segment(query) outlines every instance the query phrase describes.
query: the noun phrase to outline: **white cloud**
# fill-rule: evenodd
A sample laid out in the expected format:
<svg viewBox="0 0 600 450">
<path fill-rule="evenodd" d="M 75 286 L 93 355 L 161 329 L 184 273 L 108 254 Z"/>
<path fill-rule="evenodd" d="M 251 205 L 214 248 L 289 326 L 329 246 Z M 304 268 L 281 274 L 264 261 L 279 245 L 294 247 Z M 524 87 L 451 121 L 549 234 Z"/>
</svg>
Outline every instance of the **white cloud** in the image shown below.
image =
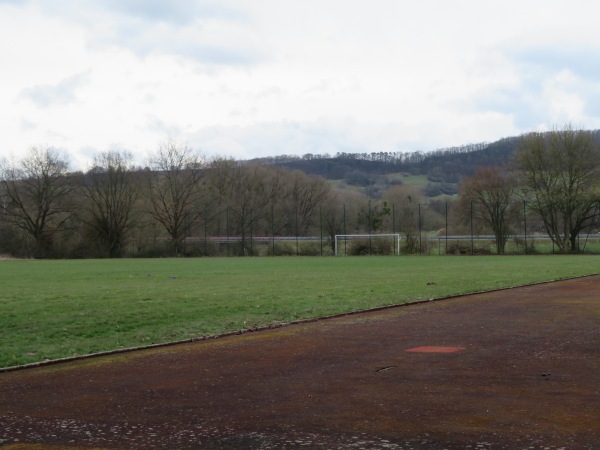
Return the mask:
<svg viewBox="0 0 600 450">
<path fill-rule="evenodd" d="M 423 150 L 493 140 L 568 120 L 589 127 L 600 127 L 600 94 L 598 46 L 600 31 L 595 22 L 600 6 L 585 0 L 514 1 L 428 0 L 417 2 L 339 0 L 294 2 L 283 0 L 179 0 L 168 2 L 160 0 L 0 1 L 0 60 L 4 69 L 0 86 L 0 124 L 5 142 L 0 151 L 21 150 L 42 142 L 67 149 L 79 162 L 88 158 L 92 149 L 104 150 L 114 145 L 131 150 L 140 160 L 167 137 L 188 142 L 207 152 L 246 158 L 282 154 Z"/>
</svg>

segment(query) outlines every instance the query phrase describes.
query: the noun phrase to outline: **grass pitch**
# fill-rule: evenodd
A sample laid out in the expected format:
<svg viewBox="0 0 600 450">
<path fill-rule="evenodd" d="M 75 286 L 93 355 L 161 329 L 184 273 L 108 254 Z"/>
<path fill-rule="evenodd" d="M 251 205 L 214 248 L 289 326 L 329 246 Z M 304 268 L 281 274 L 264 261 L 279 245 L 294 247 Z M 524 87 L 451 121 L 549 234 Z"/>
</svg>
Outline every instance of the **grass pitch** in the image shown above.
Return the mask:
<svg viewBox="0 0 600 450">
<path fill-rule="evenodd" d="M 400 304 L 426 299 L 599 273 L 600 258 L 586 255 L 555 255 L 549 256 L 465 257 L 363 257 L 331 258 L 327 257 L 93 260 L 53 261 L 0 261 L 0 367 L 5 367 L 114 349 L 186 339 L 382 306 Z"/>
</svg>

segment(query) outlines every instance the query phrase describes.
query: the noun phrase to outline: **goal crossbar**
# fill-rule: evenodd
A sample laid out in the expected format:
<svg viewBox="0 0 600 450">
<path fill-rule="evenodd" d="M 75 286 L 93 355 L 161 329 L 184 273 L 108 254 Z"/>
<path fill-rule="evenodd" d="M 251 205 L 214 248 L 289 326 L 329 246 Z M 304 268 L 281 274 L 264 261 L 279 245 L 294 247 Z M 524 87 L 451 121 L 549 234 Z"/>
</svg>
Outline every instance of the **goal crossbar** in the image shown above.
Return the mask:
<svg viewBox="0 0 600 450">
<path fill-rule="evenodd" d="M 396 247 L 396 254 L 400 256 L 400 234 L 396 233 L 391 234 L 341 234 L 335 235 L 335 256 L 338 256 L 339 243 L 341 240 L 345 240 L 355 238 L 361 239 L 380 238 L 394 238 L 395 243 Z"/>
</svg>

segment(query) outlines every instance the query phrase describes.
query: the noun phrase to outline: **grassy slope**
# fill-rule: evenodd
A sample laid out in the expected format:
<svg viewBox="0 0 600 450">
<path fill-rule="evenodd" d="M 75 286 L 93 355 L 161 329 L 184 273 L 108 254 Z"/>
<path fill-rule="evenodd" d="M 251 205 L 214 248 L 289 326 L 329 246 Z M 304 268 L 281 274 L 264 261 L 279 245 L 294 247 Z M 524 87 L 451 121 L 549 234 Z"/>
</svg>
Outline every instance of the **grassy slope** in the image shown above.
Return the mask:
<svg viewBox="0 0 600 450">
<path fill-rule="evenodd" d="M 355 310 L 541 281 L 598 273 L 598 259 L 593 256 L 556 256 L 531 257 L 452 257 L 256 258 L 48 261 L 0 261 L 0 367 L 119 348 L 183 339 Z"/>
<path fill-rule="evenodd" d="M 386 174 L 389 180 L 397 181 L 401 181 L 403 185 L 413 186 L 419 189 L 425 188 L 429 182 L 425 175 L 407 175 L 401 172 L 396 173 Z M 328 181 L 332 187 L 351 190 L 360 192 L 364 192 L 366 188 L 363 186 L 356 186 L 347 184 L 344 180 L 337 180 L 329 179 Z"/>
</svg>

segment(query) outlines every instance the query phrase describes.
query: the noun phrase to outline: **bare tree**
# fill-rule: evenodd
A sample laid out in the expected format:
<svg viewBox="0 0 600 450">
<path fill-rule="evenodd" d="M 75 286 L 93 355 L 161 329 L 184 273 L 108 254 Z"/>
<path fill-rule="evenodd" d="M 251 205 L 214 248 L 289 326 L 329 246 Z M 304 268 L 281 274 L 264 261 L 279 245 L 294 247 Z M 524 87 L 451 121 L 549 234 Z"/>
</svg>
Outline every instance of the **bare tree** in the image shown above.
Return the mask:
<svg viewBox="0 0 600 450">
<path fill-rule="evenodd" d="M 225 232 L 223 224 L 224 223 L 221 212 L 228 207 L 228 202 L 231 191 L 231 186 L 234 179 L 234 174 L 238 167 L 239 163 L 230 158 L 217 157 L 212 159 L 208 165 L 207 172 L 208 199 L 204 200 L 202 218 L 206 227 L 210 226 L 214 233 L 220 234 Z"/>
<path fill-rule="evenodd" d="M 351 234 L 357 231 L 355 222 L 352 218 L 357 217 L 359 213 L 358 206 L 368 202 L 368 198 L 362 193 L 345 189 L 333 189 L 325 198 L 322 203 L 321 208 L 323 228 L 328 237 L 328 240 L 332 251 L 335 251 L 335 235 L 340 234 Z"/>
<path fill-rule="evenodd" d="M 232 173 L 233 177 L 230 184 L 230 190 L 227 204 L 230 214 L 230 219 L 234 227 L 234 231 L 240 238 L 239 255 L 247 255 L 249 250 L 248 237 L 254 233 L 256 224 L 268 215 L 268 206 L 272 198 L 271 172 L 269 168 L 257 165 L 239 166 Z"/>
<path fill-rule="evenodd" d="M 315 220 L 315 212 L 317 212 L 319 207 L 329 194 L 331 189 L 329 185 L 324 178 L 317 176 L 311 176 L 299 171 L 293 171 L 288 177 L 289 200 L 292 217 L 290 217 L 289 222 L 294 224 L 295 231 L 297 235 L 302 235 L 306 233 Z"/>
<path fill-rule="evenodd" d="M 504 169 L 497 167 L 478 168 L 474 175 L 463 180 L 460 186 L 460 197 L 465 215 L 473 214 L 474 218 L 482 221 L 490 227 L 495 237 L 496 250 L 498 254 L 504 254 L 506 244 L 509 238 L 511 221 L 516 213 L 516 201 L 517 185 L 513 177 Z"/>
<path fill-rule="evenodd" d="M 121 256 L 129 234 L 136 225 L 138 214 L 135 208 L 135 204 L 138 198 L 138 190 L 132 178 L 132 156 L 128 152 L 108 151 L 95 156 L 93 166 L 84 176 L 82 194 L 86 201 L 84 205 L 85 213 L 82 217 L 82 221 L 89 227 L 93 238 L 97 239 L 106 256 L 113 257 Z"/>
<path fill-rule="evenodd" d="M 27 233 L 33 240 L 35 244 L 35 250 L 34 255 L 44 257 L 51 251 L 53 234 L 62 229 L 72 214 L 67 199 L 73 188 L 68 176 L 68 163 L 58 150 L 51 147 L 32 147 L 26 155 L 18 162 L 9 162 L 4 159 L 0 165 L 0 183 L 3 189 L 3 210 L 6 220 Z"/>
<path fill-rule="evenodd" d="M 203 211 L 200 207 L 198 197 L 203 188 L 202 180 L 206 174 L 204 161 L 201 156 L 186 145 L 178 145 L 170 140 L 159 147 L 158 151 L 149 158 L 149 172 L 147 172 L 148 195 L 151 206 L 150 214 L 163 227 L 170 237 L 175 255 L 179 253 L 181 244 L 189 231 L 190 224 L 196 221 Z"/>
<path fill-rule="evenodd" d="M 408 253 L 415 253 L 419 252 L 419 222 L 420 218 L 419 211 L 419 206 L 422 199 L 422 194 L 418 189 L 412 186 L 404 186 L 400 185 L 391 187 L 384 195 L 384 199 L 389 203 L 394 205 L 395 214 L 398 218 L 397 226 L 399 231 L 405 236 L 405 251 Z"/>
<path fill-rule="evenodd" d="M 561 252 L 573 252 L 577 250 L 577 239 L 580 232 L 589 224 L 599 200 L 600 174 L 600 144 L 594 132 L 574 128 L 570 124 L 547 133 L 536 132 L 522 136 L 515 158 L 515 167 L 520 178 L 521 185 L 529 207 L 541 217 L 548 234 Z"/>
</svg>

